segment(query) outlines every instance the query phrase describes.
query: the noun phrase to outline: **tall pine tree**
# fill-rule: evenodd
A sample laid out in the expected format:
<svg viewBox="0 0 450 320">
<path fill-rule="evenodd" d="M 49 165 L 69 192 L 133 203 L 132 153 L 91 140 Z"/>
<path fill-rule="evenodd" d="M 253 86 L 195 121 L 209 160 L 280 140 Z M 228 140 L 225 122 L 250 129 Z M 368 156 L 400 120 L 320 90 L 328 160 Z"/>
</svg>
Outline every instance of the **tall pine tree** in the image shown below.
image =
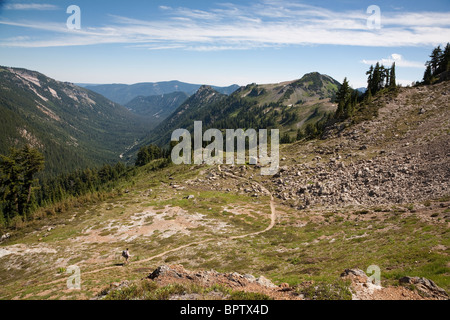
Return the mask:
<svg viewBox="0 0 450 320">
<path fill-rule="evenodd" d="M 355 99 L 353 94 L 353 90 L 350 87 L 347 78 L 345 78 L 339 90 L 336 95 L 336 101 L 338 105 L 335 115 L 335 119 L 342 119 L 349 118 L 353 114 L 354 108 L 354 103 Z"/>
<path fill-rule="evenodd" d="M 443 52 L 441 60 L 441 66 L 442 72 L 450 71 L 450 43 L 447 43 L 447 44 Z"/>
<path fill-rule="evenodd" d="M 0 199 L 2 202 L 2 209 L 4 217 L 7 222 L 19 215 L 26 218 L 33 204 L 34 188 L 33 186 L 36 182 L 33 176 L 44 168 L 44 157 L 39 151 L 28 146 L 24 146 L 20 151 L 12 147 L 8 156 L 0 155 Z"/>
<path fill-rule="evenodd" d="M 441 60 L 442 56 L 442 50 L 439 45 L 437 48 L 435 48 L 430 56 L 431 60 L 430 61 L 431 70 L 433 75 L 434 75 L 438 74 L 441 70 L 440 69 Z"/>
<path fill-rule="evenodd" d="M 423 79 L 423 83 L 427 85 L 431 84 L 432 78 L 433 77 L 431 65 L 428 62 L 426 65 L 426 68 Z"/>
<path fill-rule="evenodd" d="M 396 65 L 394 61 L 390 70 L 389 84 L 389 88 L 395 88 L 397 87 L 396 80 L 396 69 L 395 71 Z"/>
</svg>

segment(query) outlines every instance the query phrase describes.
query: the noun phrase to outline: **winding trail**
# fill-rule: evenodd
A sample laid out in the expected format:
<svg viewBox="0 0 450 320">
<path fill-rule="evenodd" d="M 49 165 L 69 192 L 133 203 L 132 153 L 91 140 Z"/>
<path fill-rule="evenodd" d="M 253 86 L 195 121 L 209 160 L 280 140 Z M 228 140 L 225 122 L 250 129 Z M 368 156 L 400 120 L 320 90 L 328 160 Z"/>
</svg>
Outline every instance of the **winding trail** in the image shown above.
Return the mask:
<svg viewBox="0 0 450 320">
<path fill-rule="evenodd" d="M 230 237 L 229 239 L 233 240 L 236 239 L 240 239 L 264 233 L 270 230 L 275 226 L 276 222 L 276 212 L 274 199 L 273 194 L 270 193 L 264 186 L 257 182 L 253 181 L 253 183 L 256 183 L 261 189 L 264 192 L 270 196 L 271 221 L 268 227 L 264 230 L 245 235 Z M 220 164 L 218 167 L 219 172 L 231 177 L 243 180 L 248 181 L 248 179 L 241 177 L 235 175 L 227 172 L 223 172 L 221 169 Z"/>
<path fill-rule="evenodd" d="M 237 236 L 227 237 L 224 239 L 230 240 L 234 240 L 241 239 L 261 234 L 266 232 L 272 229 L 275 225 L 277 216 L 275 207 L 275 203 L 273 195 L 262 185 L 258 182 L 252 181 L 252 183 L 256 184 L 260 187 L 262 191 L 270 196 L 271 221 L 268 227 L 263 230 L 247 234 Z M 218 240 L 217 238 L 213 238 L 195 242 L 194 242 L 175 248 L 162 252 L 158 254 L 145 259 L 128 263 L 128 265 L 139 264 L 150 261 L 154 259 L 162 257 L 166 255 L 186 248 L 191 246 L 198 245 L 206 243 L 213 241 Z M 87 275 L 118 268 L 120 266 L 110 266 L 102 268 L 81 273 L 83 275 Z M 238 176 L 231 173 L 222 171 L 220 164 L 218 167 L 219 172 L 234 179 L 243 180 L 249 182 L 247 178 Z M 67 281 L 67 279 L 59 279 L 52 282 L 45 283 L 40 285 L 49 285 Z"/>
</svg>

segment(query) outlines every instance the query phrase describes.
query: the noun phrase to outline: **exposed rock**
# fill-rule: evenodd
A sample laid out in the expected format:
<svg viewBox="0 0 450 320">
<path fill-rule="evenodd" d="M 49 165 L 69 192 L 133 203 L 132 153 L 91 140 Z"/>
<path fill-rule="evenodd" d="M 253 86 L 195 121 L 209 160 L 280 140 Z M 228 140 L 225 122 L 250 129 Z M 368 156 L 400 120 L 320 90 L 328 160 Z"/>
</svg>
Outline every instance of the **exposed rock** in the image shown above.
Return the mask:
<svg viewBox="0 0 450 320">
<path fill-rule="evenodd" d="M 256 279 L 253 275 L 249 274 L 245 274 L 247 275 L 242 276 L 250 282 L 253 283 L 257 280 Z"/>
<path fill-rule="evenodd" d="M 237 291 L 256 292 L 268 295 L 273 298 L 295 300 L 301 299 L 286 283 L 278 287 L 268 279 L 263 276 L 256 278 L 250 274 L 243 275 L 236 272 L 230 273 L 220 273 L 214 270 L 206 271 L 189 271 L 180 265 L 162 265 L 145 278 L 155 281 L 162 286 L 175 283 L 186 284 L 192 283 L 204 287 L 209 287 L 215 285 L 225 286 Z M 184 295 L 171 297 L 169 299 L 181 299 L 186 300 L 191 298 L 194 300 L 203 298 L 199 296 L 193 297 Z M 218 296 L 219 299 L 225 299 L 228 297 L 222 296 Z"/>
<path fill-rule="evenodd" d="M 431 280 L 425 278 L 413 277 L 409 277 L 407 276 L 400 279 L 399 282 L 404 285 L 406 284 L 413 285 L 415 289 L 416 289 L 421 293 L 427 297 L 430 297 L 438 299 L 445 299 L 445 300 L 449 299 L 449 296 L 445 290 L 439 287 Z"/>
<path fill-rule="evenodd" d="M 351 284 L 350 288 L 352 293 L 352 300 L 413 300 L 436 299 L 441 299 L 446 297 L 438 298 L 437 294 L 428 296 L 424 298 L 424 295 L 420 295 L 409 288 L 401 286 L 393 286 L 383 287 L 380 285 L 373 284 L 362 270 L 358 269 L 347 269 L 340 275 L 345 279 L 351 280 Z"/>
<path fill-rule="evenodd" d="M 291 289 L 288 283 L 283 283 L 279 286 L 283 291 L 287 291 Z"/>
<path fill-rule="evenodd" d="M 343 273 L 342 272 L 341 277 L 359 277 L 364 279 L 368 279 L 368 277 L 364 271 L 359 269 L 345 269 Z"/>
<path fill-rule="evenodd" d="M 450 147 L 450 139 L 429 142 L 423 149 L 415 147 L 413 152 L 404 153 L 396 152 L 387 152 L 369 160 L 361 160 L 344 165 L 337 161 L 324 163 L 311 164 L 299 164 L 282 167 L 277 175 L 273 176 L 270 182 L 274 187 L 274 196 L 285 201 L 290 200 L 302 202 L 295 207 L 303 208 L 314 206 L 330 206 L 363 205 L 368 206 L 407 203 L 416 203 L 447 196 L 450 186 L 449 181 L 450 163 L 447 154 Z M 405 147 L 411 148 L 412 144 Z"/>
<path fill-rule="evenodd" d="M 128 287 L 130 284 L 131 283 L 127 280 L 121 282 L 120 283 L 116 282 L 115 283 L 111 283 L 110 288 L 111 289 L 120 289 Z"/>
<path fill-rule="evenodd" d="M 2 235 L 0 239 L 0 242 L 4 241 L 10 238 L 11 236 L 11 234 L 9 233 L 5 233 L 7 234 Z"/>
<path fill-rule="evenodd" d="M 168 266 L 164 265 L 159 267 L 151 273 L 148 277 L 150 279 L 155 279 L 159 277 L 165 276 L 172 277 L 181 278 L 181 274 L 176 271 L 172 268 L 171 268 Z"/>
<path fill-rule="evenodd" d="M 268 279 L 263 276 L 260 276 L 260 277 L 256 279 L 256 283 L 257 283 L 265 287 L 272 288 L 276 288 L 277 286 L 275 285 Z"/>
</svg>

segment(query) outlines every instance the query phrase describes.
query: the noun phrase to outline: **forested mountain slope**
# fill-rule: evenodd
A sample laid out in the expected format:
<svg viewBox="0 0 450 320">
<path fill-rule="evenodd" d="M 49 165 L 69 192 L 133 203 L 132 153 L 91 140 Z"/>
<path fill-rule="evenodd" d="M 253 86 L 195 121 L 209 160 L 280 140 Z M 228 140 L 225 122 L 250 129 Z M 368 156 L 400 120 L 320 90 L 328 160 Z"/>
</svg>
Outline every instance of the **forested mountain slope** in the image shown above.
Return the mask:
<svg viewBox="0 0 450 320">
<path fill-rule="evenodd" d="M 169 116 L 182 104 L 189 98 L 188 94 L 184 92 L 174 92 L 172 93 L 159 95 L 145 96 L 139 96 L 134 99 L 125 105 L 129 110 L 136 114 L 140 116 L 146 117 L 151 124 L 158 124 L 164 120 Z"/>
<path fill-rule="evenodd" d="M 310 73 L 297 80 L 274 84 L 259 85 L 251 84 L 241 88 L 229 96 L 222 95 L 209 86 L 204 86 L 193 96 L 182 105 L 169 117 L 153 130 L 147 139 L 144 139 L 143 143 L 155 143 L 165 147 L 168 143 L 174 129 L 183 128 L 192 130 L 194 121 L 202 121 L 204 129 L 211 127 L 222 129 L 240 128 L 247 129 L 279 128 L 283 133 L 294 139 L 298 130 L 302 128 L 309 123 L 315 123 L 323 119 L 337 108 L 332 102 L 341 83 L 328 76 L 317 73 Z"/>
<path fill-rule="evenodd" d="M 76 168 L 120 161 L 120 155 L 134 143 L 136 139 L 144 135 L 149 129 L 145 122 L 124 107 L 112 102 L 98 94 L 70 83 L 65 83 L 54 80 L 38 72 L 16 68 L 0 67 L 0 153 L 4 154 L 8 153 L 8 149 L 13 146 L 19 147 L 24 144 L 28 144 L 39 149 L 45 156 L 47 174 L 54 174 L 71 171 Z"/>
</svg>

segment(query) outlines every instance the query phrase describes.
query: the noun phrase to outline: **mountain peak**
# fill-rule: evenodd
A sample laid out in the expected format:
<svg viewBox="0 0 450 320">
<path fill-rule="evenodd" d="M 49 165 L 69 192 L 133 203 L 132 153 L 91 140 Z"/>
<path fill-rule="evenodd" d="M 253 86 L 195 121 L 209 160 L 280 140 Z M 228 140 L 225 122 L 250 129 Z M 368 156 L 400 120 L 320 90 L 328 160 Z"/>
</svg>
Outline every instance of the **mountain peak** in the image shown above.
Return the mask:
<svg viewBox="0 0 450 320">
<path fill-rule="evenodd" d="M 222 94 L 217 91 L 210 86 L 208 85 L 202 85 L 192 97 L 195 100 L 209 101 L 212 97 L 217 96 L 222 96 Z"/>
<path fill-rule="evenodd" d="M 312 81 L 316 81 L 321 80 L 330 81 L 336 84 L 339 84 L 339 82 L 331 77 L 327 75 L 319 73 L 320 72 L 312 72 L 305 74 L 299 81 L 303 82 Z"/>
<path fill-rule="evenodd" d="M 209 85 L 203 85 L 198 89 L 197 93 L 200 93 L 204 91 L 216 91 Z"/>
</svg>

